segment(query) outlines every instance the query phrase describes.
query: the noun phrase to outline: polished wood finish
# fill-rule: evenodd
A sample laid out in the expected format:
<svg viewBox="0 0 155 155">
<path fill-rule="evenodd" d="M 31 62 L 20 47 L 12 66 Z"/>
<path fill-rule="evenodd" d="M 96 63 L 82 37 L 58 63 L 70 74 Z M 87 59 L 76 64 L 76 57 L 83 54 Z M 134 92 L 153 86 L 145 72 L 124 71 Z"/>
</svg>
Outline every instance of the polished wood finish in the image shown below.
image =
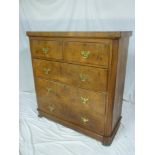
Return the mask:
<svg viewBox="0 0 155 155">
<path fill-rule="evenodd" d="M 64 52 L 63 50 L 64 60 L 65 60 L 69 62 L 77 62 L 89 64 L 100 65 L 106 67 L 104 68 L 108 68 L 110 52 L 111 48 L 111 40 L 107 40 L 105 39 L 101 41 L 103 42 L 97 42 L 97 39 L 96 42 L 88 40 L 81 42 L 81 40 L 67 41 L 64 42 Z M 86 56 L 82 55 L 84 53 L 84 51 Z"/>
<path fill-rule="evenodd" d="M 69 127 L 103 142 L 104 145 L 110 145 L 120 124 L 122 103 L 126 63 L 129 38 L 132 32 L 26 32 L 30 40 L 30 45 L 31 51 L 36 93 L 37 97 L 39 116 L 44 116 L 59 123 Z"/>
<path fill-rule="evenodd" d="M 71 106 L 68 108 L 73 108 L 78 110 L 79 111 L 85 110 L 86 112 L 91 114 L 94 113 L 94 114 L 102 116 L 103 112 L 104 114 L 106 99 L 107 101 L 107 94 L 103 92 L 101 93 L 99 93 L 82 89 L 67 85 L 57 82 L 41 79 L 37 78 L 36 80 L 36 84 L 37 86 L 36 91 L 38 95 L 38 98 L 39 102 L 37 103 L 41 103 L 46 102 L 50 104 L 52 100 L 55 103 L 59 103 L 66 106 Z"/>
<path fill-rule="evenodd" d="M 32 56 L 35 57 L 43 58 L 47 58 L 62 59 L 62 41 L 54 39 L 55 40 L 32 40 L 31 42 Z"/>
<path fill-rule="evenodd" d="M 62 63 L 51 61 L 42 60 L 38 59 L 33 59 L 33 63 L 34 73 L 36 77 L 39 77 L 44 78 L 50 80 L 58 81 L 62 83 L 71 85 L 85 89 L 93 90 L 103 92 L 101 91 L 106 91 L 107 87 L 107 83 L 108 73 L 107 69 L 97 68 L 85 66 L 75 65 L 66 63 Z"/>
<path fill-rule="evenodd" d="M 106 38 L 115 39 L 123 37 L 129 37 L 131 34 L 132 33 L 128 31 L 116 32 L 36 32 L 38 31 L 34 32 L 29 32 L 31 31 L 27 32 L 27 35 L 30 37 L 62 37 L 67 38 L 65 37 L 70 38 Z"/>
<path fill-rule="evenodd" d="M 126 70 L 127 56 L 128 52 L 128 48 L 129 38 L 127 37 L 125 38 L 121 38 L 119 41 L 118 55 L 117 68 L 116 82 L 115 87 L 115 94 L 113 106 L 113 110 L 112 114 L 113 113 L 112 124 L 112 128 L 113 130 L 121 114 L 122 106 L 123 95 L 124 89 L 125 78 Z"/>
<path fill-rule="evenodd" d="M 90 130 L 84 129 L 86 128 L 80 127 L 80 126 L 73 123 L 65 120 L 61 118 L 61 119 L 53 115 L 47 113 L 39 109 L 38 108 L 39 116 L 39 117 L 42 116 L 40 117 L 44 116 L 49 119 L 61 124 L 68 127 L 73 129 L 79 132 L 89 136 L 95 139 L 100 141 L 105 145 L 109 146 L 111 143 L 120 125 L 120 123 L 121 117 L 118 121 L 112 133 L 110 134 L 112 135 L 106 136 L 98 134 L 97 133 Z"/>
</svg>

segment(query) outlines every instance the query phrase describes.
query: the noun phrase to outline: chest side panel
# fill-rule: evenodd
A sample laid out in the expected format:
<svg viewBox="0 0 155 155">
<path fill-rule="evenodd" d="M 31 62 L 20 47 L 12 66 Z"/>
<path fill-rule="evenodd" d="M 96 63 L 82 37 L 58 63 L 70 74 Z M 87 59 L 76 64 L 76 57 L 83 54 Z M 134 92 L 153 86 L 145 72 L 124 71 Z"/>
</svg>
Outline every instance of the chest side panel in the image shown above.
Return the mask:
<svg viewBox="0 0 155 155">
<path fill-rule="evenodd" d="M 124 85 L 125 81 L 126 67 L 127 60 L 128 48 L 129 39 L 128 37 L 124 37 L 119 40 L 118 55 L 117 73 L 116 79 L 115 90 L 115 94 L 113 110 L 113 116 L 112 129 L 113 129 L 120 118 L 121 116 L 122 105 L 123 99 Z"/>
</svg>

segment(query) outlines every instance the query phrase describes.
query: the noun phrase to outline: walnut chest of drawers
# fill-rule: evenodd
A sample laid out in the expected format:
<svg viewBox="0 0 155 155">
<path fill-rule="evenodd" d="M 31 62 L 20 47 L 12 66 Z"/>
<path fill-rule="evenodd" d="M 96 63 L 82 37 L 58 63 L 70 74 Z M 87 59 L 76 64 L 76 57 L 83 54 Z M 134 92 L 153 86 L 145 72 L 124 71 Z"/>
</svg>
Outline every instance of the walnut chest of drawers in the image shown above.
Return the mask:
<svg viewBox="0 0 155 155">
<path fill-rule="evenodd" d="M 44 116 L 54 121 L 87 135 L 103 142 L 106 145 L 110 145 L 114 137 L 120 124 L 125 74 L 127 56 L 129 37 L 132 32 L 27 32 L 28 37 L 29 36 L 33 70 L 38 107 L 39 116 Z"/>
</svg>

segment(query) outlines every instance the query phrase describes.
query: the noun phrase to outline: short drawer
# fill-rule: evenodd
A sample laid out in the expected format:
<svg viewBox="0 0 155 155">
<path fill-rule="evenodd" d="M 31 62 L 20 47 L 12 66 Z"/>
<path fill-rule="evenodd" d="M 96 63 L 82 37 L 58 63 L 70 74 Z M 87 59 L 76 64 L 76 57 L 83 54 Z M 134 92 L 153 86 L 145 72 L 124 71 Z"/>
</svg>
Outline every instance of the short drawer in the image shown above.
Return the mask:
<svg viewBox="0 0 155 155">
<path fill-rule="evenodd" d="M 62 59 L 62 41 L 58 40 L 36 40 L 32 39 L 30 43 L 31 43 L 31 47 L 32 57 L 46 58 L 51 59 Z"/>
<path fill-rule="evenodd" d="M 64 44 L 64 49 L 63 53 L 64 59 L 65 60 L 69 62 L 76 62 L 86 64 L 98 65 L 103 66 L 106 68 L 108 68 L 109 61 L 110 55 L 111 45 L 111 41 L 109 40 L 103 40 L 103 42 L 88 42 L 70 41 L 65 41 Z"/>
<path fill-rule="evenodd" d="M 77 65 L 70 64 L 43 60 L 33 59 L 33 65 L 34 75 L 37 77 L 43 78 L 45 79 L 57 81 L 73 86 L 80 88 L 91 90 L 99 92 L 102 92 L 107 90 L 107 86 L 108 70 L 106 69 L 92 67 Z"/>
<path fill-rule="evenodd" d="M 72 108 L 79 109 L 79 111 L 85 111 L 88 113 L 93 113 L 104 116 L 105 111 L 106 97 L 107 97 L 106 93 L 98 93 L 91 91 L 86 90 L 78 88 L 77 88 L 67 85 L 57 82 L 40 79 L 37 78 L 35 81 L 36 81 L 36 90 L 38 97 L 38 98 L 41 103 L 45 101 L 50 102 L 59 103 L 65 105 L 65 104 L 71 107 Z"/>
</svg>

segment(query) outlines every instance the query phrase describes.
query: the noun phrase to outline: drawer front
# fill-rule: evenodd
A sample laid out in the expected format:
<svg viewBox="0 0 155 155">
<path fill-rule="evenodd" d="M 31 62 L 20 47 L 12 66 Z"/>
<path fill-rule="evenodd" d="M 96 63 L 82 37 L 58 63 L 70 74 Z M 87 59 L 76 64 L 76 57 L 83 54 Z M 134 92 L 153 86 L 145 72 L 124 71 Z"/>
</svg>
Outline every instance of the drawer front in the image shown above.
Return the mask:
<svg viewBox="0 0 155 155">
<path fill-rule="evenodd" d="M 64 60 L 71 62 L 77 62 L 87 64 L 100 65 L 105 67 L 108 68 L 110 54 L 111 42 L 110 40 L 106 40 L 101 43 L 88 42 L 68 41 L 64 42 L 64 50 L 63 54 L 64 56 Z"/>
<path fill-rule="evenodd" d="M 32 57 L 46 58 L 51 59 L 49 58 L 56 59 L 62 59 L 62 41 L 56 40 L 31 40 L 31 45 Z"/>
<path fill-rule="evenodd" d="M 34 73 L 35 76 L 38 77 L 50 80 L 54 80 L 80 88 L 87 89 L 100 92 L 101 91 L 106 91 L 107 89 L 107 81 L 108 73 L 107 69 L 104 69 L 92 67 L 77 65 L 70 64 L 64 63 L 47 61 L 34 59 L 33 61 Z"/>
<path fill-rule="evenodd" d="M 64 105 L 57 103 L 55 103 L 51 101 L 50 103 L 46 102 L 40 102 L 39 110 L 40 110 L 52 116 L 54 116 L 58 118 L 74 124 L 81 127 L 99 134 L 104 134 L 104 129 L 105 125 L 104 121 L 104 117 L 98 116 L 99 115 L 88 114 L 84 111 L 77 111 L 77 109 L 69 109 L 69 107 L 68 105 Z"/>
<path fill-rule="evenodd" d="M 79 125 L 85 128 L 101 134 L 103 131 L 104 118 L 105 96 L 104 94 L 100 93 L 97 94 L 93 92 L 87 91 L 80 89 L 76 89 L 69 86 L 54 82 L 40 79 L 36 79 L 36 88 L 38 103 L 39 109 L 46 112 L 47 113 L 71 122 L 75 124 Z M 90 99 L 88 101 L 84 101 L 80 99 L 81 95 L 86 96 Z"/>
<path fill-rule="evenodd" d="M 79 111 L 83 111 L 84 110 L 88 113 L 93 113 L 104 116 L 105 111 L 106 97 L 106 93 L 97 93 L 95 92 L 82 89 L 73 87 L 68 85 L 62 84 L 57 82 L 40 79 L 36 79 L 36 89 L 40 102 L 44 102 L 44 100 L 48 100 L 48 102 L 52 101 L 55 103 L 60 103 L 69 105 L 72 108 L 79 109 Z"/>
</svg>

